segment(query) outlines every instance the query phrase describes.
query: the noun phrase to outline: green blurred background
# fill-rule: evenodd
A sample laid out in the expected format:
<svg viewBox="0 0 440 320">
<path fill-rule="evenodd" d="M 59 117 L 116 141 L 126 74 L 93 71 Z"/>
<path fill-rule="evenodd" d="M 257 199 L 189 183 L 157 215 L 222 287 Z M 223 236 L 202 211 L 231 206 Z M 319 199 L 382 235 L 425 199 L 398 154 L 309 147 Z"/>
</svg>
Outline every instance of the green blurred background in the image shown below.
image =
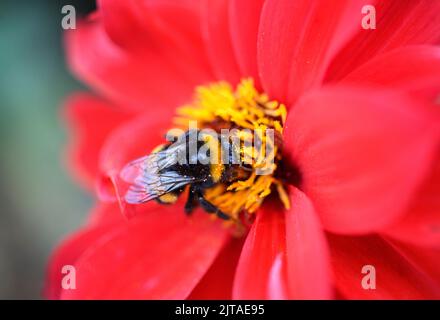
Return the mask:
<svg viewBox="0 0 440 320">
<path fill-rule="evenodd" d="M 20 1 L 0 0 L 0 189 L 0 299 L 38 299 L 42 297 L 46 264 L 50 253 L 62 237 L 80 225 L 84 219 L 92 203 L 91 199 L 73 183 L 68 175 L 62 159 L 62 153 L 66 140 L 66 132 L 60 117 L 60 108 L 65 97 L 74 91 L 83 89 L 79 83 L 73 79 L 66 67 L 63 54 L 61 19 L 61 7 L 66 4 L 75 5 L 78 17 L 93 10 L 94 4 L 93 0 L 47 1 L 37 0 Z"/>
</svg>

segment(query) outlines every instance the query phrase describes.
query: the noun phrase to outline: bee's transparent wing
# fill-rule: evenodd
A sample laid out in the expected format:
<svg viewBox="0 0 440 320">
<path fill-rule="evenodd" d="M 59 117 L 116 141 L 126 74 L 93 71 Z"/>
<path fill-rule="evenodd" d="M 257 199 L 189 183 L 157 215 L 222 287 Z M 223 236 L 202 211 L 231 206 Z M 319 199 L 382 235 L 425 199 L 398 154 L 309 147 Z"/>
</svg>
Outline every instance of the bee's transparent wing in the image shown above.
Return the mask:
<svg viewBox="0 0 440 320">
<path fill-rule="evenodd" d="M 181 146 L 172 146 L 167 149 L 135 160 L 126 165 L 122 170 L 120 175 L 122 179 L 130 185 L 125 197 L 126 202 L 132 204 L 138 204 L 146 202 L 159 197 L 174 190 L 181 188 L 186 185 L 197 181 L 194 177 L 183 176 L 174 171 L 162 171 L 178 163 L 179 157 L 178 151 Z"/>
</svg>

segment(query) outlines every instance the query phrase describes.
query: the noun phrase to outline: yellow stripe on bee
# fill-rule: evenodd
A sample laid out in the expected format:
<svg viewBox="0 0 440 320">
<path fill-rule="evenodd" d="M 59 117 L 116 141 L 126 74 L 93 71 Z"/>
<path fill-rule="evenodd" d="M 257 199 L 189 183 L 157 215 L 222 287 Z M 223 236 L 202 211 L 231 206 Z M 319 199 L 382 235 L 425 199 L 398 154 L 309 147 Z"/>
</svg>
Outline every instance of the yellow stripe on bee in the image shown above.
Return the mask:
<svg viewBox="0 0 440 320">
<path fill-rule="evenodd" d="M 221 148 L 218 139 L 210 135 L 206 135 L 205 137 L 204 135 L 204 141 L 208 144 L 210 152 L 210 157 L 212 161 L 210 168 L 210 172 L 213 182 L 215 183 L 219 182 L 222 176 L 225 167 L 222 163 L 221 154 Z"/>
<path fill-rule="evenodd" d="M 172 204 L 176 202 L 179 196 L 173 193 L 168 193 L 163 195 L 158 198 L 160 202 L 167 204 Z"/>
<path fill-rule="evenodd" d="M 212 164 L 210 169 L 213 182 L 219 182 L 222 176 L 224 169 L 224 165 L 222 164 Z"/>
</svg>

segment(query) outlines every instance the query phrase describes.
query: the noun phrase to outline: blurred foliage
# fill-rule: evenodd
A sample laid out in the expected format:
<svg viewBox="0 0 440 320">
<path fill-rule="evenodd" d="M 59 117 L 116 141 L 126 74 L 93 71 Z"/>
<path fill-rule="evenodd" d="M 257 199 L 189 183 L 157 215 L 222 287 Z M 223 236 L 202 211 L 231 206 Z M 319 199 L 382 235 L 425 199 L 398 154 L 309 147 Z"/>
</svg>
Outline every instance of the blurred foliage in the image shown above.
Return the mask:
<svg viewBox="0 0 440 320">
<path fill-rule="evenodd" d="M 93 0 L 66 1 L 9 1 L 1 0 L 0 5 L 0 162 L 0 298 L 42 298 L 41 293 L 44 283 L 44 274 L 49 255 L 60 239 L 82 223 L 92 203 L 91 199 L 73 183 L 68 174 L 62 159 L 62 151 L 66 141 L 66 133 L 60 117 L 60 108 L 64 99 L 73 91 L 81 89 L 81 85 L 72 78 L 65 66 L 62 44 L 61 9 L 64 4 L 73 4 L 79 12 L 85 12 L 94 6 Z"/>
</svg>

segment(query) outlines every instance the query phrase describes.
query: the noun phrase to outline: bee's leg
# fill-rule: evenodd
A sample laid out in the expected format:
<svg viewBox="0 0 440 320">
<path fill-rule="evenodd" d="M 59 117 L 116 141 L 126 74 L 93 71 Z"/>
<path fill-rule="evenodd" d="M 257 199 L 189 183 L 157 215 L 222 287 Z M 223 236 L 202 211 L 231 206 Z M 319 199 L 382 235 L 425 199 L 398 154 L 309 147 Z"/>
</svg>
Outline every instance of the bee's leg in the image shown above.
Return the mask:
<svg viewBox="0 0 440 320">
<path fill-rule="evenodd" d="M 189 188 L 189 191 L 187 200 L 185 204 L 184 210 L 187 215 L 190 215 L 192 212 L 193 211 L 196 197 L 196 191 L 193 185 L 192 184 Z"/>
<path fill-rule="evenodd" d="M 197 192 L 198 201 L 202 208 L 209 213 L 214 213 L 220 218 L 224 220 L 229 220 L 230 218 L 230 216 L 229 216 L 224 213 L 218 208 L 210 202 L 204 198 L 203 192 L 200 190 L 195 191 Z"/>
</svg>

